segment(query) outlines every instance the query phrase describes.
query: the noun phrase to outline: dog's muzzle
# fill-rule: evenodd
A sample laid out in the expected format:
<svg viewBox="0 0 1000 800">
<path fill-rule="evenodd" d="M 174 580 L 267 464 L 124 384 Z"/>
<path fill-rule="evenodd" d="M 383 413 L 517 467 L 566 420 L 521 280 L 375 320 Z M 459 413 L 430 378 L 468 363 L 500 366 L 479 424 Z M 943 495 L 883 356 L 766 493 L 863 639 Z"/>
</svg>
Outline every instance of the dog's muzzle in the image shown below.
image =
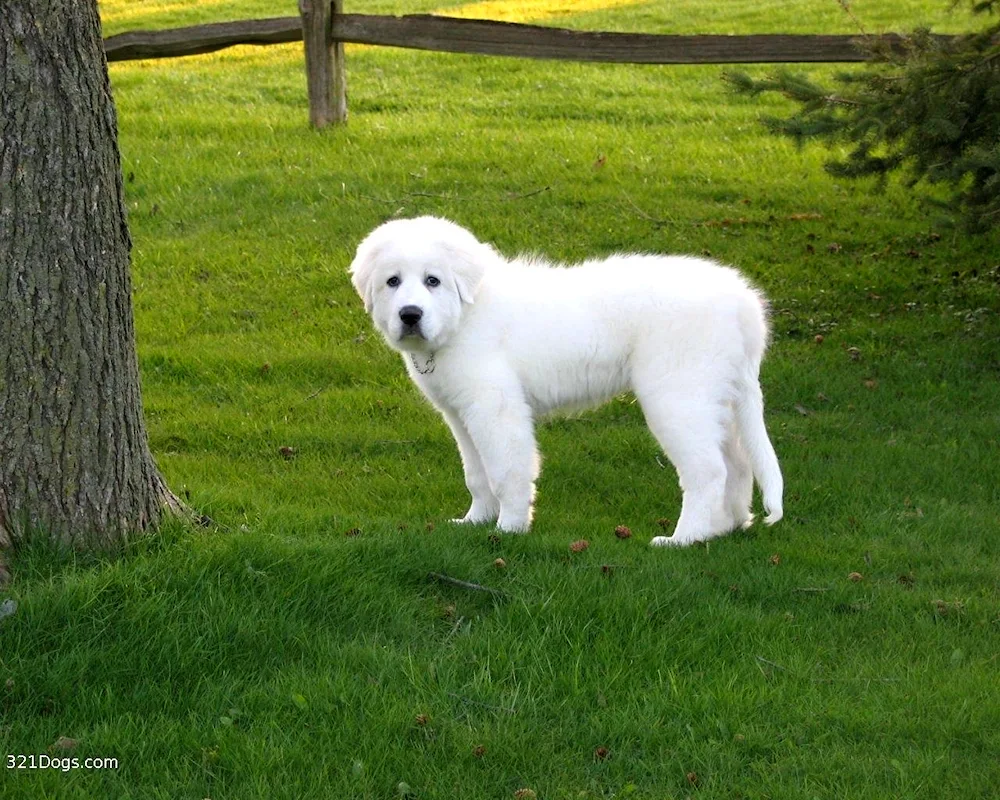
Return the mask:
<svg viewBox="0 0 1000 800">
<path fill-rule="evenodd" d="M 422 337 L 423 335 L 420 329 L 420 321 L 423 315 L 422 309 L 414 305 L 408 305 L 401 308 L 399 312 L 400 319 L 403 324 L 402 329 L 402 336 L 416 335 Z"/>
</svg>

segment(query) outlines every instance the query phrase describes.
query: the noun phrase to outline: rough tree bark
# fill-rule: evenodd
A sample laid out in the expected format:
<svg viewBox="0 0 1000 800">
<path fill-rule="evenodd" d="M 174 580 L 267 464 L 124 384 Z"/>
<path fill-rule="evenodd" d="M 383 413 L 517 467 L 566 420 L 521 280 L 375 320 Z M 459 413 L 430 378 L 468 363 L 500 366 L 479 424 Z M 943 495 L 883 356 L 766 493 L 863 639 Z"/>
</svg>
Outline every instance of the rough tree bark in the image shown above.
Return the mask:
<svg viewBox="0 0 1000 800">
<path fill-rule="evenodd" d="M 131 245 L 124 202 L 116 119 L 95 0 L 0 0 L 0 373 L 0 549 L 39 533 L 72 546 L 105 547 L 156 524 L 166 509 L 178 510 L 181 506 L 167 488 L 149 451 L 142 411 L 134 336 L 129 267 Z"/>
</svg>

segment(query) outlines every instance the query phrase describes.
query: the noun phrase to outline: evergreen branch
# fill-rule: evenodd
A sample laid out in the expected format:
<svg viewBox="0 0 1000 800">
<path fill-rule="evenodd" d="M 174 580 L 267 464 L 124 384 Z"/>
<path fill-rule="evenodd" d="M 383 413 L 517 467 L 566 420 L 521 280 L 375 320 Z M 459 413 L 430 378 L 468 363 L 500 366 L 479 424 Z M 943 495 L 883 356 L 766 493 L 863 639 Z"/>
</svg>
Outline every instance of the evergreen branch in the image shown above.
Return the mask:
<svg viewBox="0 0 1000 800">
<path fill-rule="evenodd" d="M 804 76 L 782 71 L 758 81 L 741 72 L 725 72 L 722 78 L 736 94 L 755 96 L 774 91 L 798 105 L 798 111 L 786 117 L 763 117 L 761 121 L 772 133 L 788 136 L 801 146 L 808 140 L 818 140 L 829 148 L 847 141 L 854 147 L 846 156 L 830 159 L 824 166 L 830 174 L 843 178 L 875 178 L 883 184 L 891 174 L 900 173 L 906 186 L 913 187 L 920 183 L 949 185 L 953 195 L 949 206 L 963 215 L 970 230 L 1000 225 L 1000 38 L 1000 24 L 995 23 L 979 31 L 945 41 L 921 29 L 909 36 L 902 52 L 891 53 L 874 40 L 871 45 L 867 69 L 857 73 L 836 76 L 837 89 L 820 86 Z M 1000 0 L 974 4 L 973 11 L 996 10 Z M 846 12 L 851 12 L 847 0 L 837 0 Z"/>
</svg>

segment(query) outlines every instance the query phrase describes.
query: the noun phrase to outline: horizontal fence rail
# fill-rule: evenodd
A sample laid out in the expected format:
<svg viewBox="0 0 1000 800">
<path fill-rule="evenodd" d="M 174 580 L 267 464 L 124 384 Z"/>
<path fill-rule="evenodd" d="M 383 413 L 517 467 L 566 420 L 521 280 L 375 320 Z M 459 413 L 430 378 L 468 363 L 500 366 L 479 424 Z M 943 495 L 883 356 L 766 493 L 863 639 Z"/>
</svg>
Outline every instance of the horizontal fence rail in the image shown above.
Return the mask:
<svg viewBox="0 0 1000 800">
<path fill-rule="evenodd" d="M 103 41 L 108 62 L 119 61 L 179 57 L 208 53 L 238 45 L 271 45 L 303 41 L 302 21 L 300 17 L 275 18 L 217 23 L 155 31 L 132 31 L 108 37 Z"/>
<path fill-rule="evenodd" d="M 676 35 L 594 32 L 512 23 L 421 15 L 393 16 L 335 13 L 332 23 L 332 41 L 459 53 L 598 62 L 661 64 L 802 63 L 860 62 L 866 59 L 863 43 L 872 38 L 847 35 Z M 299 16 L 209 24 L 161 31 L 137 31 L 110 36 L 104 41 L 108 61 L 175 57 L 206 53 L 237 45 L 268 45 L 302 41 L 302 22 Z M 903 48 L 904 37 L 888 33 L 877 40 L 896 50 Z"/>
<path fill-rule="evenodd" d="M 347 105 L 344 43 L 351 43 L 483 55 L 609 63 L 654 64 L 733 64 L 806 62 L 819 63 L 865 61 L 873 45 L 899 52 L 906 48 L 906 39 L 896 34 L 877 36 L 768 34 L 762 35 L 676 35 L 581 31 L 525 24 L 424 15 L 391 16 L 342 13 L 342 0 L 299 0 L 300 16 L 217 23 L 157 31 L 135 31 L 107 37 L 104 42 L 108 61 L 163 58 L 204 54 L 237 45 L 268 45 L 304 41 L 311 125 L 317 128 L 347 120 Z"/>
<path fill-rule="evenodd" d="M 724 36 L 720 35 L 676 35 L 594 32 L 512 23 L 420 15 L 394 17 L 351 14 L 334 18 L 333 38 L 347 42 L 471 54 L 598 62 L 662 64 L 710 64 L 762 62 L 861 61 L 865 57 L 852 36 L 773 35 Z"/>
</svg>

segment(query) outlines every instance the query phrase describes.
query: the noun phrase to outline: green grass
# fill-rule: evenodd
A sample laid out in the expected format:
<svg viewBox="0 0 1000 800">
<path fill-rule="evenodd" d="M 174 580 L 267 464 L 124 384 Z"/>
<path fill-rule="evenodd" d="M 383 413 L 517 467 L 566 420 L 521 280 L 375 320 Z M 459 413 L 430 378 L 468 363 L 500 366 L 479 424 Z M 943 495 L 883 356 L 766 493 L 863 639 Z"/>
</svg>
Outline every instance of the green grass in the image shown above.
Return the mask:
<svg viewBox="0 0 1000 800">
<path fill-rule="evenodd" d="M 910 191 L 836 182 L 822 174 L 823 153 L 766 137 L 755 120 L 777 101 L 756 104 L 726 93 L 717 69 L 574 65 L 355 48 L 348 52 L 351 121 L 343 130 L 308 130 L 300 49 L 292 46 L 112 66 L 132 231 L 138 343 L 152 448 L 172 487 L 219 524 L 196 532 L 172 526 L 115 557 L 68 556 L 33 548 L 14 559 L 16 614 L 0 620 L 0 751 L 45 754 L 60 736 L 79 740 L 74 757 L 115 756 L 117 771 L 3 770 L 2 797 L 283 798 L 510 798 L 523 787 L 543 798 L 961 798 L 994 796 L 1000 783 L 1000 491 L 999 237 L 970 238 L 946 225 Z M 457 529 L 444 523 L 468 502 L 451 436 L 371 329 L 345 274 L 355 243 L 392 213 L 449 215 L 508 252 L 533 249 L 567 260 L 623 249 L 701 253 L 741 266 L 772 297 L 776 337 L 762 374 L 770 428 L 787 483 L 785 521 L 688 550 L 653 551 L 645 545 L 678 510 L 680 492 L 630 398 L 539 428 L 544 461 L 533 533 L 494 540 L 488 528 Z M 705 4 L 687 0 L 592 12 L 565 20 L 576 27 L 717 32 L 852 30 L 834 2 Z M 295 13 L 293 4 L 107 4 L 103 11 L 142 10 L 106 31 Z M 871 27 L 956 26 L 944 3 L 895 1 L 854 6 Z M 500 598 L 428 581 L 431 570 L 498 588 Z M 372 3 L 353 11 L 428 10 L 442 5 Z M 635 531 L 625 542 L 612 535 L 620 523 Z M 568 544 L 583 537 L 591 548 L 573 555 Z"/>
</svg>

